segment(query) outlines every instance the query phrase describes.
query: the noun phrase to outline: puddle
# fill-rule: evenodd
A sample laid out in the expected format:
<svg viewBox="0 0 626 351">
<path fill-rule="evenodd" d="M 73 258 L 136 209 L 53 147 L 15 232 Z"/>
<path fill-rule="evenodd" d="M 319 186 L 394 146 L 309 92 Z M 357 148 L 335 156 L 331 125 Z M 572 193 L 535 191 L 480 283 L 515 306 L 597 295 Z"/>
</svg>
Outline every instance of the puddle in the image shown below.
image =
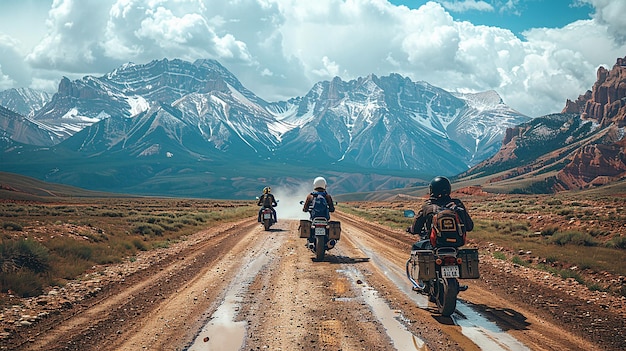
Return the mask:
<svg viewBox="0 0 626 351">
<path fill-rule="evenodd" d="M 461 301 L 457 301 L 457 306 L 456 310 L 460 313 L 452 315 L 454 322 L 462 328 L 462 333 L 484 350 L 494 350 L 527 351 L 531 350 L 512 336 L 502 330 L 466 304 L 462 303 Z"/>
<path fill-rule="evenodd" d="M 498 350 L 525 351 L 530 349 L 511 335 L 505 332 L 494 323 L 490 321 L 466 304 L 457 299 L 457 309 L 458 313 L 453 314 L 452 318 L 456 325 L 460 326 L 462 334 L 471 340 L 483 350 Z M 421 308 L 427 308 L 429 304 L 426 296 L 414 292 L 411 285 L 406 277 L 404 267 L 398 267 L 390 262 L 357 243 L 355 243 L 372 261 L 393 283 Z"/>
<path fill-rule="evenodd" d="M 371 308 L 378 321 L 382 324 L 391 340 L 396 350 L 422 350 L 425 344 L 422 340 L 417 337 L 407 330 L 405 326 L 399 321 L 405 319 L 399 311 L 394 311 L 389 307 L 384 299 L 380 297 L 377 291 L 367 285 L 363 276 L 356 268 L 349 267 L 345 270 L 338 270 L 338 272 L 345 274 L 356 288 L 361 290 L 362 295 L 365 301 Z"/>
<path fill-rule="evenodd" d="M 276 250 L 278 246 L 278 240 L 266 240 L 261 247 L 256 248 L 255 252 L 250 252 L 242 261 L 248 263 L 243 265 L 242 269 L 235 275 L 233 280 L 227 289 L 222 303 L 216 310 L 211 317 L 209 322 L 205 325 L 187 351 L 211 351 L 215 350 L 224 351 L 236 351 L 240 350 L 245 340 L 246 334 L 246 321 L 235 322 L 234 320 L 241 304 L 247 287 L 265 265 L 269 262 L 270 258 L 268 251 Z"/>
</svg>

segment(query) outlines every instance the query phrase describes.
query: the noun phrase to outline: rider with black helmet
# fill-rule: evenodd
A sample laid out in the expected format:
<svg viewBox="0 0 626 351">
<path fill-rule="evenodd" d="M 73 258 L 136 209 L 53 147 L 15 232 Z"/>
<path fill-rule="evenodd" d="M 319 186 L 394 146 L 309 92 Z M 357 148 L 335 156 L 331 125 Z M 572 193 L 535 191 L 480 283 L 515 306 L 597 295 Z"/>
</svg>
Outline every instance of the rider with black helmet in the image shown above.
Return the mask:
<svg viewBox="0 0 626 351">
<path fill-rule="evenodd" d="M 419 234 L 422 240 L 413 244 L 413 250 L 426 249 L 431 249 L 428 236 L 430 232 L 432 224 L 432 216 L 435 210 L 439 206 L 445 206 L 451 203 L 455 205 L 461 221 L 464 225 L 465 231 L 469 231 L 473 230 L 473 222 L 462 201 L 458 199 L 450 197 L 451 191 L 451 183 L 446 177 L 440 176 L 436 176 L 430 183 L 429 189 L 430 197 L 423 205 L 415 217 L 414 223 L 406 231 L 412 234 Z"/>
</svg>

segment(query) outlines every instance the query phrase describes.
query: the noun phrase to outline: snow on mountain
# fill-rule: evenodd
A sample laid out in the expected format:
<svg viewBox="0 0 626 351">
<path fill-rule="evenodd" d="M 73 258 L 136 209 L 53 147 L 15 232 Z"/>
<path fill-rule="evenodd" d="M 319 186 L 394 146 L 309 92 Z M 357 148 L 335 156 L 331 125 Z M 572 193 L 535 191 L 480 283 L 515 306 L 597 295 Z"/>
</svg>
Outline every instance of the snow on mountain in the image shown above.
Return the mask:
<svg viewBox="0 0 626 351">
<path fill-rule="evenodd" d="M 86 77 L 73 81 L 62 78 L 58 91 L 32 118 L 33 124 L 50 133 L 56 144 L 63 140 L 60 148 L 93 157 L 115 158 L 116 162 L 125 159 L 161 157 L 179 162 L 223 158 L 234 163 L 252 163 L 263 159 L 267 164 L 327 167 L 342 166 L 347 169 L 405 171 L 415 174 L 457 174 L 497 151 L 505 129 L 515 123 L 529 119 L 506 106 L 495 92 L 472 94 L 453 94 L 424 82 L 414 82 L 397 74 L 379 77 L 374 74 L 348 81 L 337 78 L 316 83 L 306 95 L 279 102 L 266 102 L 244 87 L 229 71 L 214 60 L 199 60 L 192 62 L 165 59 L 144 64 L 128 63 L 101 77 Z M 147 177 L 153 167 L 139 171 Z M 355 187 L 362 190 L 367 185 L 361 184 Z"/>
<path fill-rule="evenodd" d="M 51 95 L 46 92 L 27 88 L 14 88 L 0 92 L 0 105 L 12 111 L 24 116 L 31 117 L 51 99 Z"/>
</svg>

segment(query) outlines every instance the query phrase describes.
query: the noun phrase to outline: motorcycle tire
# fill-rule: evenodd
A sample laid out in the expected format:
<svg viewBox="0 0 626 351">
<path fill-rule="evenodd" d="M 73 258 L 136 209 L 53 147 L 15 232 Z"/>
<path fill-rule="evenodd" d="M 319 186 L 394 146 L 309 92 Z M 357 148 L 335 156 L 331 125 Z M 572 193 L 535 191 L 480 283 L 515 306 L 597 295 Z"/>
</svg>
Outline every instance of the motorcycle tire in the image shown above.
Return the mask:
<svg viewBox="0 0 626 351">
<path fill-rule="evenodd" d="M 325 237 L 323 236 L 316 236 L 315 247 L 316 260 L 318 261 L 322 261 L 324 260 L 325 252 Z"/>
<path fill-rule="evenodd" d="M 458 293 L 458 281 L 453 278 L 446 278 L 446 284 L 439 282 L 439 292 L 438 297 L 436 302 L 439 312 L 442 316 L 447 317 L 451 316 L 454 312 L 456 308 L 457 297 Z"/>
<path fill-rule="evenodd" d="M 269 230 L 271 226 L 271 221 L 269 219 L 265 219 L 263 223 L 264 223 L 264 227 L 265 231 L 269 231 Z"/>
</svg>

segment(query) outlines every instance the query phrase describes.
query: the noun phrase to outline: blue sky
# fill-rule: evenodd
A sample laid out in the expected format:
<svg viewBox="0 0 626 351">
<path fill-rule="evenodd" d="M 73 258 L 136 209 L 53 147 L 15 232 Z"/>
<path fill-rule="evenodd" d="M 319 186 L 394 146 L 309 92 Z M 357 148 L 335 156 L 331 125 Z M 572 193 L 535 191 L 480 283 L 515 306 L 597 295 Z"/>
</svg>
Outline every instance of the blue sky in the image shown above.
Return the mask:
<svg viewBox="0 0 626 351">
<path fill-rule="evenodd" d="M 416 81 L 424 81 L 449 91 L 472 92 L 495 90 L 508 105 L 525 114 L 534 117 L 561 111 L 567 99 L 575 99 L 593 86 L 599 66 L 612 67 L 618 57 L 626 57 L 626 0 L 317 0 L 313 1 L 295 0 L 26 0 L 15 1 L 0 0 L 0 90 L 25 87 L 55 92 L 62 77 L 77 79 L 87 75 L 101 76 L 128 62 L 143 63 L 165 58 L 178 58 L 191 61 L 203 58 L 216 59 L 240 79 L 246 87 L 268 101 L 276 101 L 305 95 L 315 83 L 337 77 L 347 81 L 372 74 L 382 76 L 397 73 Z"/>
<path fill-rule="evenodd" d="M 524 31 L 533 28 L 560 28 L 575 21 L 591 19 L 593 8 L 590 3 L 578 2 L 566 0 L 531 0 L 505 1 L 501 0 L 495 1 L 459 1 L 450 0 L 446 1 L 436 1 L 444 6 L 457 21 L 468 21 L 476 25 L 484 25 L 509 29 L 516 35 L 521 36 Z M 424 0 L 392 0 L 391 4 L 407 6 L 413 10 L 429 2 Z"/>
</svg>

